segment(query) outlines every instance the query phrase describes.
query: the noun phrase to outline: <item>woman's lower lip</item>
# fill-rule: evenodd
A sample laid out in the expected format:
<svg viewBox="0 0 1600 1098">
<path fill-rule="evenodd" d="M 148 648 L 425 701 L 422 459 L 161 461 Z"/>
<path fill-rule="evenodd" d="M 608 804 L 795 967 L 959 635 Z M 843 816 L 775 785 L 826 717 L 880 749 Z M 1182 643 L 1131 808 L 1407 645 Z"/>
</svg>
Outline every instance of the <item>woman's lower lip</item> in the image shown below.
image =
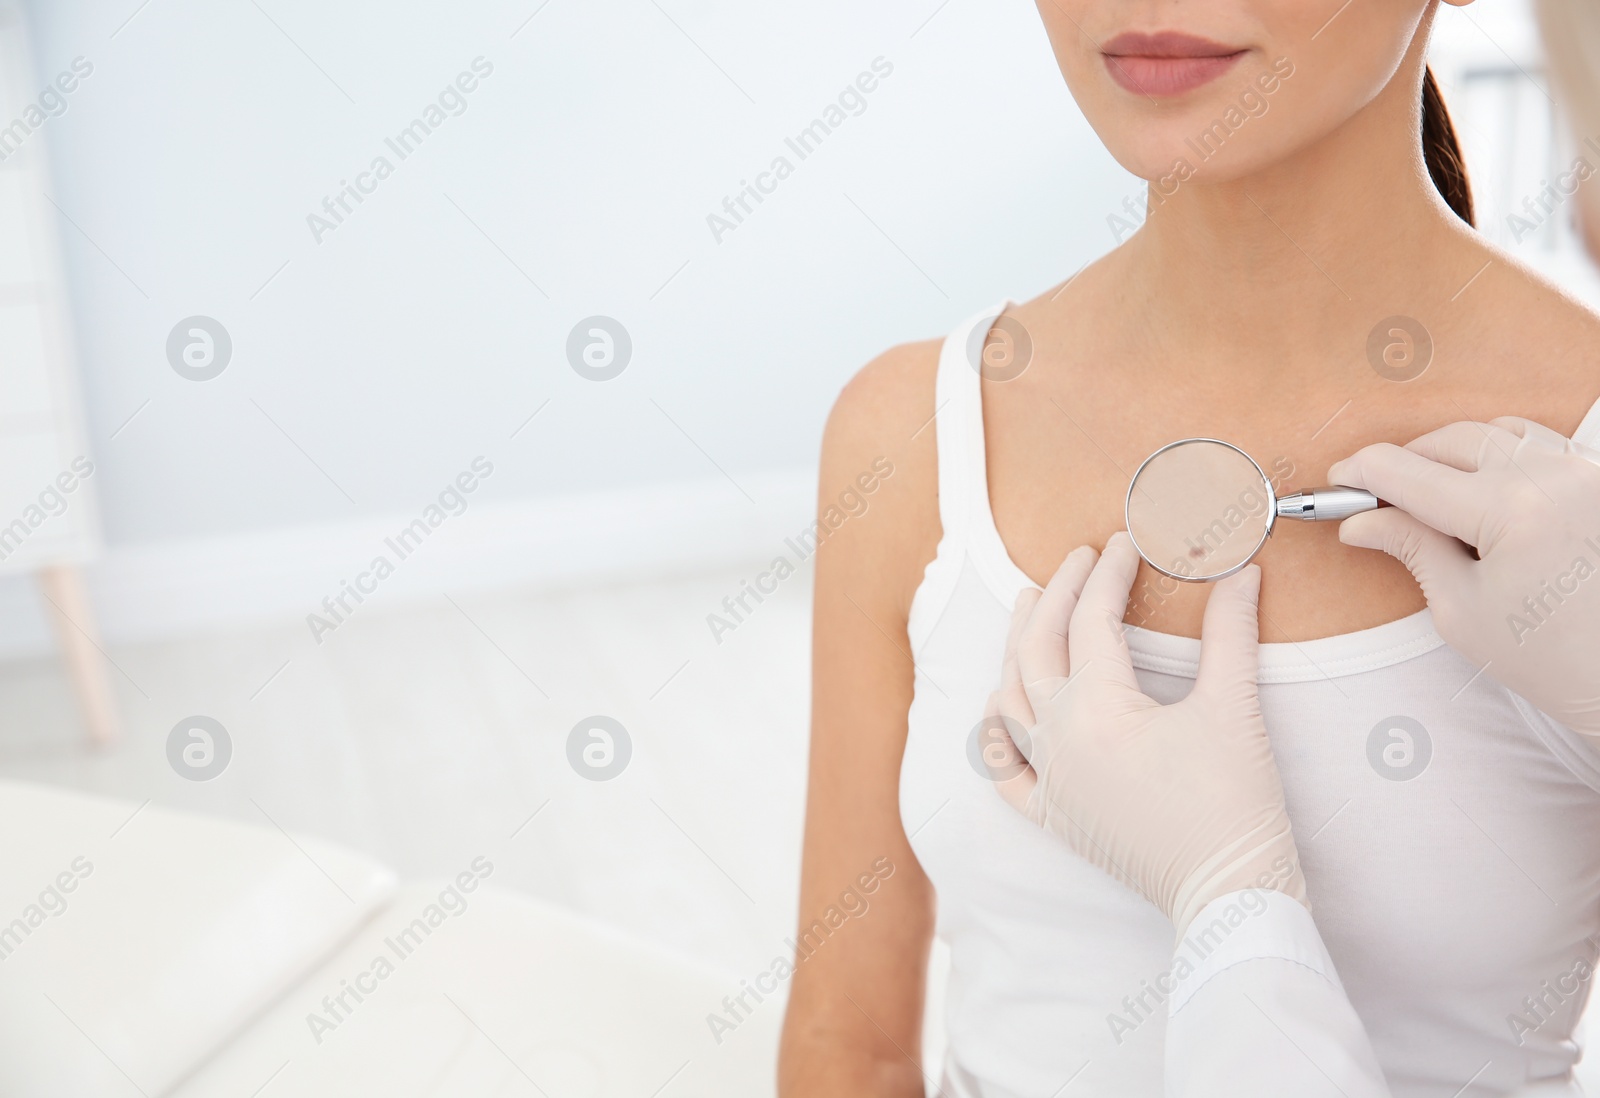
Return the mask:
<svg viewBox="0 0 1600 1098">
<path fill-rule="evenodd" d="M 1118 56 L 1104 55 L 1107 68 L 1113 80 L 1126 90 L 1150 96 L 1170 96 L 1182 94 L 1204 85 L 1219 77 L 1234 65 L 1245 51 L 1232 54 L 1200 57 L 1158 57 L 1127 55 Z"/>
</svg>

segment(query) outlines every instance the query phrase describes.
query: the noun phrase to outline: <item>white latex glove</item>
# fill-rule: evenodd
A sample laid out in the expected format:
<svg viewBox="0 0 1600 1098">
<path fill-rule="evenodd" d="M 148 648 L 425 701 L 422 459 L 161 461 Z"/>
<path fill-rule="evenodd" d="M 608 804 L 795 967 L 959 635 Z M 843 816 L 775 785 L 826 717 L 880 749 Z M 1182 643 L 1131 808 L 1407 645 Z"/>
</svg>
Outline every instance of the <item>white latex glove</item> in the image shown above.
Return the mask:
<svg viewBox="0 0 1600 1098">
<path fill-rule="evenodd" d="M 1582 733 L 1600 738 L 1600 468 L 1591 452 L 1542 425 L 1514 416 L 1486 423 L 1458 422 L 1421 436 L 1403 448 L 1387 444 L 1369 446 L 1330 468 L 1331 481 L 1366 489 L 1393 505 L 1343 520 L 1339 536 L 1345 544 L 1381 550 L 1399 559 L 1414 575 L 1428 601 L 1438 633 L 1461 654 L 1554 719 Z"/>
<path fill-rule="evenodd" d="M 1086 546 L 1069 555 L 1043 592 L 1031 588 L 1018 597 L 999 692 L 990 699 L 990 717 L 998 717 L 1028 765 L 997 784 L 1005 799 L 1033 821 L 1061 837 L 1077 852 L 1143 894 L 1171 917 L 1180 935 L 1200 909 L 1215 898 L 1247 888 L 1277 888 L 1309 907 L 1278 773 L 1262 718 L 1257 694 L 1259 568 L 1253 565 L 1214 586 L 1205 611 L 1200 669 L 1193 691 L 1179 703 L 1162 706 L 1139 690 L 1121 625 L 1140 559 L 1126 533 L 1117 533 L 1100 556 Z"/>
</svg>

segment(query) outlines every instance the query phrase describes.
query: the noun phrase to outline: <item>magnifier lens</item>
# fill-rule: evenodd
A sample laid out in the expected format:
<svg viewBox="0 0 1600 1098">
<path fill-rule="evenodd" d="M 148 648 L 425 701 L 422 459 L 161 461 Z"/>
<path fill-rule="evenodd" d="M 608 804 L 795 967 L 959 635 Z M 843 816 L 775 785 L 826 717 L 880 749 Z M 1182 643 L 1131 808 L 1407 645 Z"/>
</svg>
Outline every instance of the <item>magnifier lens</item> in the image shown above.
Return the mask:
<svg viewBox="0 0 1600 1098">
<path fill-rule="evenodd" d="M 1216 580 L 1237 571 L 1256 554 L 1270 531 L 1272 508 L 1271 487 L 1258 466 L 1244 453 L 1227 444 L 1207 439 L 1193 439 L 1175 443 L 1151 456 L 1139 470 L 1130 485 L 1127 506 L 1128 530 L 1142 557 L 1157 570 L 1185 580 Z"/>
</svg>

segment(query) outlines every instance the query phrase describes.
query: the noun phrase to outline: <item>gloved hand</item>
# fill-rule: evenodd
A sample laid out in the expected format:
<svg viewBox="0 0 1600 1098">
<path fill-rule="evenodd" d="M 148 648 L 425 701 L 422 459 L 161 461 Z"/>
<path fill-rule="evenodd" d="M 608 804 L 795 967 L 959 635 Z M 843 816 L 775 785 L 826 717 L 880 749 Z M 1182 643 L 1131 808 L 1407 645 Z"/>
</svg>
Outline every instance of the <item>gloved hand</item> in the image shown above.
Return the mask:
<svg viewBox="0 0 1600 1098">
<path fill-rule="evenodd" d="M 1346 518 L 1339 529 L 1343 543 L 1388 552 L 1408 567 L 1426 595 L 1439 635 L 1461 654 L 1554 719 L 1582 733 L 1600 738 L 1600 468 L 1593 453 L 1546 427 L 1514 416 L 1486 423 L 1458 422 L 1421 436 L 1403 448 L 1387 444 L 1370 445 L 1330 468 L 1333 482 L 1367 489 L 1394 506 Z"/>
<path fill-rule="evenodd" d="M 1200 669 L 1193 691 L 1179 703 L 1162 706 L 1139 690 L 1121 625 L 1140 559 L 1126 533 L 1117 533 L 1100 556 L 1086 546 L 1069 555 L 1043 592 L 1029 588 L 1017 601 L 1005 658 L 1002 689 L 990 699 L 990 716 L 999 719 L 1028 765 L 998 786 L 1005 799 L 1033 821 L 1061 837 L 1077 852 L 1143 894 L 1171 917 L 1180 935 L 1209 901 L 1244 888 L 1274 888 L 1309 906 L 1277 770 L 1262 719 L 1257 692 L 1259 567 L 1250 566 L 1214 586 L 1205 611 Z"/>
</svg>

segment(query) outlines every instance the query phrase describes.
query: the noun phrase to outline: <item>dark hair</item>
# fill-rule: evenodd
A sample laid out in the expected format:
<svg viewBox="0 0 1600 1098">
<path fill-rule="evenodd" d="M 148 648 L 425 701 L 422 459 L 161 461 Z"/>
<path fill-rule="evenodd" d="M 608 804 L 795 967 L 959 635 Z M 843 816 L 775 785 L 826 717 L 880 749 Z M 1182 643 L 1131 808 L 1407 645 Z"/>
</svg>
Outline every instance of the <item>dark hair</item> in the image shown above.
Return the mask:
<svg viewBox="0 0 1600 1098">
<path fill-rule="evenodd" d="M 1469 225 L 1475 225 L 1473 201 L 1460 146 L 1444 100 L 1430 68 L 1426 68 L 1422 91 L 1422 143 L 1425 162 L 1434 184 L 1450 208 Z"/>
</svg>

